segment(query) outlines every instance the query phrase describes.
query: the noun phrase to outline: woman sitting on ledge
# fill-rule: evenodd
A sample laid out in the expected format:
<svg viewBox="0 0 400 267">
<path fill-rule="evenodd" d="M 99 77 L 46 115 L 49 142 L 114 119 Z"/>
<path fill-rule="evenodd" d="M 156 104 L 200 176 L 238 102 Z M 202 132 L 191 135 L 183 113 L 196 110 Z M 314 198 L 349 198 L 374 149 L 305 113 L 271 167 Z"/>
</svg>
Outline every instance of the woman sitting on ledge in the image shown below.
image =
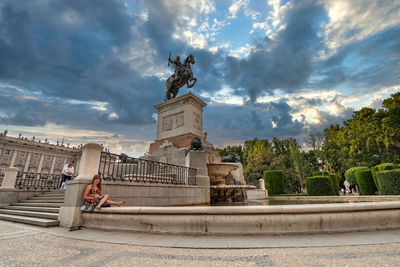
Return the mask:
<svg viewBox="0 0 400 267">
<path fill-rule="evenodd" d="M 92 180 L 92 184 L 88 185 L 85 190 L 84 195 L 85 205 L 88 207 L 92 207 L 92 211 L 94 208 L 99 209 L 102 207 L 109 207 L 112 205 L 118 206 L 118 207 L 125 203 L 126 201 L 115 202 L 113 201 L 108 200 L 108 194 L 102 195 L 102 187 L 101 180 L 100 176 L 96 175 L 95 175 Z"/>
</svg>

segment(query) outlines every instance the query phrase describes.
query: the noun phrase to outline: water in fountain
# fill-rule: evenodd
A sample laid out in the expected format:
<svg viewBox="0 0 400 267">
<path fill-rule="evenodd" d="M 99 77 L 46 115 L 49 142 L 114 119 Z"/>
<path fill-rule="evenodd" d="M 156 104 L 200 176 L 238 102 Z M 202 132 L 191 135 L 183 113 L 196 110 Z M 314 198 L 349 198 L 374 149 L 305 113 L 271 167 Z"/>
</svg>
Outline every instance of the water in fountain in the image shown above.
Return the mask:
<svg viewBox="0 0 400 267">
<path fill-rule="evenodd" d="M 244 179 L 240 179 L 234 172 L 240 168 L 240 163 L 216 163 L 212 164 L 208 164 L 208 174 L 210 178 L 210 194 L 211 204 L 223 202 L 241 202 L 245 201 L 246 197 L 246 191 L 250 189 L 255 189 L 255 186 L 246 185 Z"/>
</svg>

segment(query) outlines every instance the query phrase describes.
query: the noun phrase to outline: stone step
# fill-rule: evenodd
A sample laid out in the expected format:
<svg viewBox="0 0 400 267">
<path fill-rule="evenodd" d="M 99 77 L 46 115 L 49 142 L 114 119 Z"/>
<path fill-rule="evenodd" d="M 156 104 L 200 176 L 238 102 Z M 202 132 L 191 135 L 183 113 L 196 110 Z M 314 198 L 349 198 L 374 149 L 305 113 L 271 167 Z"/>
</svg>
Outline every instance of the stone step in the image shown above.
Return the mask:
<svg viewBox="0 0 400 267">
<path fill-rule="evenodd" d="M 28 199 L 26 200 L 22 200 L 18 202 L 23 203 L 61 203 L 61 204 L 65 201 L 63 200 L 46 199 Z"/>
<path fill-rule="evenodd" d="M 43 212 L 50 213 L 54 213 L 58 214 L 59 212 L 59 208 L 53 207 L 44 207 L 26 206 L 6 206 L 8 207 L 3 207 L 10 210 L 19 210 L 30 211 Z"/>
<path fill-rule="evenodd" d="M 51 197 L 47 196 L 35 196 L 33 197 L 29 197 L 28 200 L 58 200 L 62 201 L 64 200 L 64 196 Z"/>
<path fill-rule="evenodd" d="M 0 219 L 10 221 L 23 223 L 41 226 L 46 227 L 59 225 L 59 221 L 57 220 L 46 219 L 42 218 L 28 217 L 15 215 L 7 214 L 0 214 Z"/>
<path fill-rule="evenodd" d="M 33 211 L 17 210 L 15 210 L 4 208 L 5 209 L 0 209 L 0 214 L 8 214 L 21 216 L 30 217 L 43 218 L 47 219 L 58 220 L 58 214 L 56 213 L 37 212 Z"/>
<path fill-rule="evenodd" d="M 32 203 L 28 203 L 24 202 L 26 203 L 12 203 L 11 206 L 22 206 L 45 207 L 55 207 L 59 208 L 63 203 Z"/>
<path fill-rule="evenodd" d="M 65 190 L 53 190 L 55 191 L 50 191 L 44 192 L 41 194 L 39 195 L 65 195 Z"/>
</svg>

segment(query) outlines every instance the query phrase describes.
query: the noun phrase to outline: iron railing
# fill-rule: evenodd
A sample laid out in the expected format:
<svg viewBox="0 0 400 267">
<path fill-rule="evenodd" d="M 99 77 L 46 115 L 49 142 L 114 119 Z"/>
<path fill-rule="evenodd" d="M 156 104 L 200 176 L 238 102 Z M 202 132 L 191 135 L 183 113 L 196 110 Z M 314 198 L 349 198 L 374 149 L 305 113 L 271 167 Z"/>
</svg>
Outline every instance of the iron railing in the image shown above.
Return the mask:
<svg viewBox="0 0 400 267">
<path fill-rule="evenodd" d="M 56 190 L 60 188 L 61 180 L 61 175 L 59 174 L 34 173 L 31 172 L 18 172 L 15 184 L 15 189 L 30 190 Z"/>
<path fill-rule="evenodd" d="M 152 183 L 172 184 L 195 185 L 197 184 L 196 177 L 197 169 L 154 161 L 135 158 L 124 155 L 119 155 L 106 152 L 102 152 L 98 172 L 104 180 L 121 181 Z"/>
</svg>

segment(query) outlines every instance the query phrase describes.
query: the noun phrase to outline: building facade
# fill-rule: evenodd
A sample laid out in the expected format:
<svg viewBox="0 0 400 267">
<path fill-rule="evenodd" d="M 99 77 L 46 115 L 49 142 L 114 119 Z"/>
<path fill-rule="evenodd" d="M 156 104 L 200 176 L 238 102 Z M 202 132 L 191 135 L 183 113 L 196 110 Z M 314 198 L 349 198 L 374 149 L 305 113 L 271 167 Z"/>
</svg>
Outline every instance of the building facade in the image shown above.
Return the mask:
<svg viewBox="0 0 400 267">
<path fill-rule="evenodd" d="M 36 141 L 34 136 L 29 140 L 25 137 L 20 136 L 18 137 L 13 137 L 7 136 L 7 130 L 0 133 L 0 177 L 4 176 L 5 170 L 9 167 L 17 167 L 21 172 L 44 173 L 48 174 L 61 173 L 64 165 L 71 161 L 75 162 L 74 167 L 75 171 L 74 176 L 78 175 L 79 164 L 81 156 L 81 149 L 76 147 L 70 147 L 69 144 L 65 145 L 63 143 L 51 144 L 46 140 L 44 142 L 40 141 Z"/>
</svg>

